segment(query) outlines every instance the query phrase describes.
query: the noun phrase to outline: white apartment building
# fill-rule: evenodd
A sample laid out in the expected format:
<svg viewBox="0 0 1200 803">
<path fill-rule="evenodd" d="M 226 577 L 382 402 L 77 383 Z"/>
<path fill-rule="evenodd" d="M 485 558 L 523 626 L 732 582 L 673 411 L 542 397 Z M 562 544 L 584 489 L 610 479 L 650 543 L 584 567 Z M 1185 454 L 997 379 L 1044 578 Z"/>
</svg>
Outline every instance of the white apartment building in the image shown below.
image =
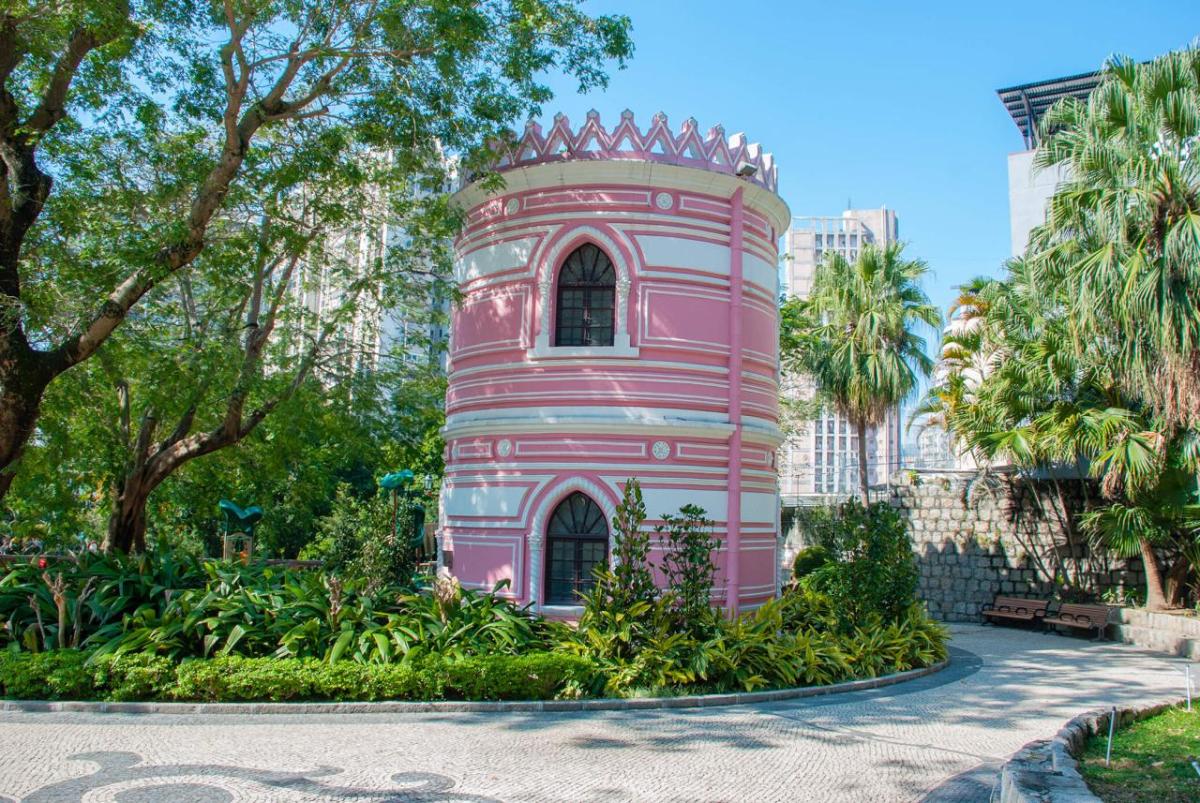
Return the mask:
<svg viewBox="0 0 1200 803">
<path fill-rule="evenodd" d="M 327 233 L 311 258 L 302 263 L 292 286 L 297 300 L 311 315 L 314 329 L 331 313 L 345 316 L 338 328 L 332 352 L 338 357 L 326 371 L 335 382 L 338 374 L 377 371 L 384 359 L 400 360 L 414 368 L 430 365 L 445 372 L 448 331 L 449 296 L 431 272 L 395 267 L 408 272 L 409 286 L 399 299 L 394 293 L 385 299 L 380 287 L 359 287 L 362 278 L 378 272 L 381 264 L 413 245 L 407 233 L 390 219 L 387 202 L 378 188 L 369 192 L 363 216 L 353 224 Z"/>
<path fill-rule="evenodd" d="M 785 409 L 788 438 L 780 449 L 779 472 L 781 495 L 785 506 L 846 497 L 856 493 L 859 487 L 858 436 L 846 420 L 830 410 L 822 410 L 814 420 L 789 420 Z M 795 217 L 785 235 L 784 250 L 783 283 L 786 295 L 803 297 L 810 292 L 816 268 L 829 252 L 837 252 L 850 261 L 856 259 L 862 246 L 871 243 L 882 246 L 899 241 L 896 211 L 885 208 L 862 210 L 847 209 L 840 217 Z M 889 475 L 901 466 L 901 416 L 898 408 L 883 425 L 868 432 L 867 455 L 868 482 L 873 486 L 885 484 Z M 812 399 L 814 387 L 809 379 L 798 377 L 787 380 L 783 388 L 786 406 L 788 399 L 801 401 Z"/>
<path fill-rule="evenodd" d="M 1039 141 L 1039 126 L 1044 113 L 1058 100 L 1070 96 L 1084 101 L 1101 80 L 1100 73 L 1091 72 L 1078 75 L 1035 82 L 997 90 L 997 94 L 1016 124 L 1024 141 L 1024 149 L 1008 155 L 1008 172 L 1011 252 L 1014 257 L 1024 253 L 1031 230 L 1045 222 L 1049 199 L 1066 176 L 1058 168 L 1036 171 L 1033 166 L 1033 156 Z"/>
</svg>

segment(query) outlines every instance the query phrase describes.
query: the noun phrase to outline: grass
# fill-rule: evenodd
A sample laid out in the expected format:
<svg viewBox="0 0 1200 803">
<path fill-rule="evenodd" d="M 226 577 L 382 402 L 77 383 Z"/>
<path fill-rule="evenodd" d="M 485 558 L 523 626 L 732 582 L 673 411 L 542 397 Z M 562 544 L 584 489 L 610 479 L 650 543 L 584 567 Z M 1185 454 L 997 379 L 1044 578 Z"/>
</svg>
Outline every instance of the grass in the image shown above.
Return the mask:
<svg viewBox="0 0 1200 803">
<path fill-rule="evenodd" d="M 1200 709 L 1189 713 L 1181 709 L 1172 709 L 1117 731 L 1114 737 L 1111 766 L 1104 767 L 1107 733 L 1100 734 L 1089 740 L 1080 759 L 1081 771 L 1091 790 L 1106 803 L 1169 803 L 1200 800 L 1200 777 L 1190 763 L 1192 759 L 1200 760 Z"/>
</svg>

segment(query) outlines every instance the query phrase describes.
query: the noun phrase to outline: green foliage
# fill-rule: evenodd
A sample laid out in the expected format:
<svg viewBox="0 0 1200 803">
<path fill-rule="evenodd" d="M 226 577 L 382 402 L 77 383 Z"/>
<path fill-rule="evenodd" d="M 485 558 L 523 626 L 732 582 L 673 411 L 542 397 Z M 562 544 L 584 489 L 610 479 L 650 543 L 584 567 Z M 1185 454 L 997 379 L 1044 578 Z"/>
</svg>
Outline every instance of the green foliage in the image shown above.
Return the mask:
<svg viewBox="0 0 1200 803">
<path fill-rule="evenodd" d="M 640 602 L 653 603 L 659 594 L 648 558 L 650 547 L 649 533 L 643 529 L 646 513 L 639 482 L 633 477 L 626 481 L 621 502 L 618 506 L 612 524 L 615 545 L 613 552 L 613 569 L 598 569 L 596 585 L 589 596 L 593 606 L 616 610 L 628 610 Z"/>
<path fill-rule="evenodd" d="M 815 545 L 801 550 L 797 553 L 793 562 L 793 578 L 798 581 L 804 578 L 813 572 L 823 567 L 835 558 L 828 548 L 820 545 Z"/>
<path fill-rule="evenodd" d="M 712 557 L 720 545 L 720 540 L 711 533 L 713 522 L 706 518 L 706 512 L 700 507 L 690 504 L 681 507 L 678 516 L 664 513 L 660 516 L 664 523 L 655 527 L 663 547 L 662 569 L 667 581 L 679 627 L 696 633 L 704 630 L 712 617 L 710 599 L 717 568 Z"/>
<path fill-rule="evenodd" d="M 326 569 L 343 577 L 361 580 L 370 594 L 385 585 L 412 585 L 415 568 L 415 552 L 405 533 L 411 529 L 411 510 L 406 504 L 399 505 L 395 532 L 390 497 L 382 492 L 363 498 L 354 494 L 348 485 L 339 485 L 331 514 L 318 521 L 319 540 L 303 554 L 311 558 L 322 559 Z"/>
<path fill-rule="evenodd" d="M 444 677 L 445 696 L 472 700 L 499 700 L 550 699 L 560 696 L 575 696 L 594 685 L 595 666 L 589 658 L 561 653 L 530 653 L 519 656 L 483 656 L 442 663 L 438 669 L 439 677 Z"/>
<path fill-rule="evenodd" d="M 921 377 L 928 376 L 933 364 L 918 328 L 940 326 L 941 316 L 919 285 L 928 270 L 923 261 L 903 259 L 903 244 L 892 244 L 881 248 L 867 243 L 853 264 L 832 250 L 817 268 L 809 295 L 786 300 L 781 311 L 780 359 L 786 370 L 814 377 L 820 399 L 844 416 L 858 432 L 860 466 L 866 467 L 866 429 L 881 424 L 888 413 L 915 393 Z M 860 471 L 860 486 L 864 502 L 868 495 L 867 472 Z"/>
<path fill-rule="evenodd" d="M 108 655 L 93 655 L 88 662 L 91 671 L 94 688 L 105 691 L 106 700 L 127 701 L 152 699 L 173 688 L 176 680 L 176 663 L 164 656 L 145 653 L 134 653 L 120 656 Z"/>
<path fill-rule="evenodd" d="M 370 587 L 365 582 L 312 571 L 284 571 L 261 566 L 199 561 L 164 548 L 132 559 L 87 555 L 53 564 L 47 571 L 25 563 L 13 566 L 0 582 L 0 645 L 35 652 L 58 646 L 61 632 L 64 643 L 106 654 L 152 653 L 179 659 L 223 655 L 302 657 L 333 661 L 349 659 L 364 663 L 396 663 L 431 654 L 453 657 L 493 654 L 517 654 L 547 648 L 554 626 L 492 594 L 466 591 L 444 600 L 400 586 Z M 65 615 L 61 620 L 50 584 L 61 578 Z"/>
<path fill-rule="evenodd" d="M 576 695 L 593 684 L 594 667 L 587 658 L 559 653 L 532 652 L 520 656 L 500 655 L 460 659 L 430 658 L 415 664 L 392 665 L 362 664 L 346 661 L 330 663 L 311 659 L 254 658 L 234 655 L 176 663 L 160 656 L 138 655 L 91 657 L 80 651 L 59 651 L 44 653 L 0 653 L 0 694 L 13 699 L 183 700 L 205 702 L 331 700 L 352 701 L 457 699 L 480 700 L 534 700 Z"/>
<path fill-rule="evenodd" d="M 388 585 L 371 592 L 361 581 L 315 571 L 280 571 L 255 564 L 204 562 L 163 548 L 131 559 L 87 555 L 48 568 L 15 565 L 0 583 L 0 692 L 11 697 L 222 700 L 387 699 L 542 699 L 591 695 L 629 696 L 822 684 L 923 666 L 944 657 L 945 633 L 913 605 L 891 619 L 869 612 L 852 627 L 843 626 L 844 605 L 810 587 L 798 586 L 758 609 L 728 620 L 705 603 L 684 627 L 679 598 L 671 591 L 618 608 L 607 604 L 614 597 L 599 584 L 589 593 L 577 628 L 545 620 L 499 597 L 503 584 L 488 594 L 461 590 L 451 577 L 438 577 L 431 594 Z M 700 536 L 672 517 L 699 557 L 707 555 Z M 47 578 L 52 576 L 67 612 L 62 620 Z M 55 649 L 60 631 L 82 650 Z M 686 521 L 703 522 L 701 514 L 685 511 Z M 888 557 L 868 548 L 862 555 Z"/>
<path fill-rule="evenodd" d="M 92 699 L 94 694 L 92 673 L 86 667 L 87 654 L 72 649 L 35 654 L 10 652 L 0 653 L 0 687 L 6 697 L 18 699 Z"/>
<path fill-rule="evenodd" d="M 918 573 L 906 524 L 897 510 L 884 502 L 865 506 L 856 500 L 851 500 L 833 511 L 814 515 L 811 532 L 837 559 L 808 575 L 804 582 L 806 586 L 829 597 L 843 629 L 867 626 L 874 615 L 886 623 L 898 621 L 914 602 L 918 579 Z"/>
<path fill-rule="evenodd" d="M 779 598 L 731 620 L 715 615 L 708 620 L 705 632 L 698 636 L 677 627 L 668 600 L 660 600 L 654 608 L 641 603 L 629 612 L 586 612 L 577 629 L 569 633 L 564 648 L 594 660 L 604 684 L 600 691 L 611 696 L 636 696 L 691 691 L 747 691 L 803 685 L 819 685 L 904 671 L 945 660 L 948 635 L 943 627 L 928 619 L 920 605 L 909 605 L 894 621 L 886 622 L 877 614 L 870 614 L 860 627 L 843 629 L 834 603 L 826 596 L 805 588 L 793 588 Z"/>
</svg>

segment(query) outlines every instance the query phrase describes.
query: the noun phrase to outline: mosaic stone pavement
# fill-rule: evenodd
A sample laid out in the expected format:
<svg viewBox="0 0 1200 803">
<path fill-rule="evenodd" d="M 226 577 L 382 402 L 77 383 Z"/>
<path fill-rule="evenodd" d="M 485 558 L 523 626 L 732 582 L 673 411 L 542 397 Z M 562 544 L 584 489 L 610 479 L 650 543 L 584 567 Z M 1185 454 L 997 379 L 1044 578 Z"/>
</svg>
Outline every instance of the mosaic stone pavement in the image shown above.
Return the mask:
<svg viewBox="0 0 1200 803">
<path fill-rule="evenodd" d="M 1174 661 L 1129 647 L 1009 629 L 954 625 L 952 667 L 930 677 L 883 689 L 761 705 L 706 709 L 627 712 L 206 716 L 54 713 L 0 713 L 0 801 L 118 803 L 265 801 L 845 801 L 988 800 L 998 764 L 1028 741 L 1049 736 L 1071 715 L 1093 708 L 1182 694 L 1183 677 Z"/>
</svg>

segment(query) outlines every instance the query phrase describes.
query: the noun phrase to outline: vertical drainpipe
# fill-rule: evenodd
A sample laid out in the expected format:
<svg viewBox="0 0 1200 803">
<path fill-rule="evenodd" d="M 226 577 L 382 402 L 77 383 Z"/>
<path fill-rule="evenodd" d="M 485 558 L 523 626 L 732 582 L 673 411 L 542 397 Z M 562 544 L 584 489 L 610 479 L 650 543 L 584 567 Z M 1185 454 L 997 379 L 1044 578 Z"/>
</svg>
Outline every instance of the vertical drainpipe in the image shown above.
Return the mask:
<svg viewBox="0 0 1200 803">
<path fill-rule="evenodd" d="M 743 268 L 743 238 L 744 224 L 743 187 L 738 187 L 731 199 L 730 258 L 730 319 L 729 394 L 728 415 L 733 428 L 729 443 L 730 448 L 727 512 L 726 608 L 735 615 L 739 607 L 740 583 L 740 539 L 742 464 L 742 437 L 741 388 L 742 364 L 742 312 L 744 285 Z"/>
</svg>

